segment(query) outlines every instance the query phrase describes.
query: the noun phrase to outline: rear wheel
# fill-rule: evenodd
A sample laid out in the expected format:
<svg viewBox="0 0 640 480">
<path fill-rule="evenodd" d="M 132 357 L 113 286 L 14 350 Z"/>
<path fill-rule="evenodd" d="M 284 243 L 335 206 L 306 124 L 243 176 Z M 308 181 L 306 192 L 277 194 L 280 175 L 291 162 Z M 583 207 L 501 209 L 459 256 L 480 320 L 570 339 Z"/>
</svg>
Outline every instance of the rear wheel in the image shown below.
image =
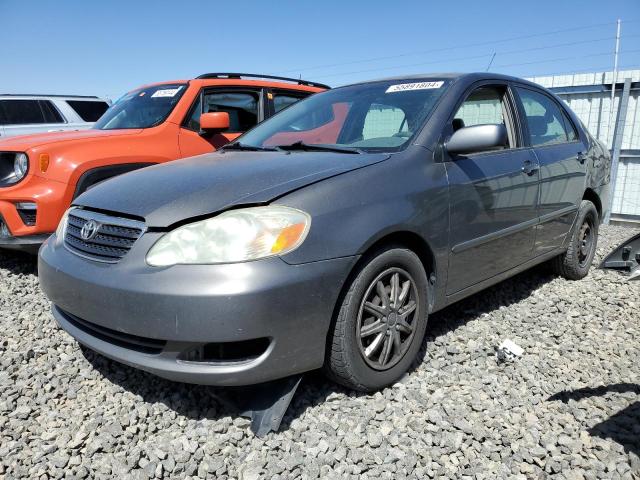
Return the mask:
<svg viewBox="0 0 640 480">
<path fill-rule="evenodd" d="M 555 272 L 570 280 L 578 280 L 584 278 L 588 273 L 595 254 L 597 243 L 599 224 L 599 216 L 596 208 L 594 204 L 587 200 L 583 200 L 578 213 L 575 226 L 570 239 L 567 251 L 563 254 L 553 259 L 552 265 Z"/>
<path fill-rule="evenodd" d="M 416 254 L 406 248 L 389 248 L 371 256 L 352 281 L 340 306 L 333 330 L 330 336 L 325 370 L 332 379 L 348 387 L 364 391 L 370 391 L 382 388 L 397 381 L 408 369 L 420 348 L 426 328 L 427 318 L 427 276 L 420 260 Z"/>
</svg>

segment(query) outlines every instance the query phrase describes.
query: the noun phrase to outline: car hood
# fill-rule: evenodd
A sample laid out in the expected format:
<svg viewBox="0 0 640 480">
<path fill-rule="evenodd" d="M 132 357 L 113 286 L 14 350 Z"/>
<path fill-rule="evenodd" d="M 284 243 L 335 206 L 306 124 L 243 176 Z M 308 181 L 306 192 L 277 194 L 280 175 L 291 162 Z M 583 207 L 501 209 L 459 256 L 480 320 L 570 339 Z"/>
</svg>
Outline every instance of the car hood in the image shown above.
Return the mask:
<svg viewBox="0 0 640 480">
<path fill-rule="evenodd" d="M 15 151 L 25 151 L 29 149 L 41 146 L 73 141 L 82 141 L 90 139 L 112 137 L 116 136 L 118 137 L 137 134 L 143 131 L 140 129 L 104 130 L 92 129 L 84 130 L 57 132 L 52 132 L 15 136 L 4 139 L 0 139 L 0 151 L 6 150 Z"/>
<path fill-rule="evenodd" d="M 327 178 L 389 159 L 389 154 L 345 154 L 329 152 L 228 152 L 214 153 L 171 162 L 131 172 L 95 186 L 76 199 L 73 204 L 143 218 L 149 227 L 167 227 L 186 219 L 215 213 L 236 205 L 265 203 L 294 190 Z"/>
</svg>

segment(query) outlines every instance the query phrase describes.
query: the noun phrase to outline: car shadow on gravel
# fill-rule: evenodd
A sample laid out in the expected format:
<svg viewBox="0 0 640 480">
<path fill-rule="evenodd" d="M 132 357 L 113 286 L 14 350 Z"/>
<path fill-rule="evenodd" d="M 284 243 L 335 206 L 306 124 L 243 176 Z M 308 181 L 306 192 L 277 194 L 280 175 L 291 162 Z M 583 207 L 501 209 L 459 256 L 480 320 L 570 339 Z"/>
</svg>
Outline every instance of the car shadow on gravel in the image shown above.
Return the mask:
<svg viewBox="0 0 640 480">
<path fill-rule="evenodd" d="M 627 453 L 632 452 L 640 457 L 640 401 L 636 401 L 625 408 L 587 430 L 590 435 L 612 440 L 621 445 Z M 640 396 L 640 385 L 632 383 L 619 383 L 611 385 L 604 385 L 596 387 L 587 387 L 579 389 L 559 392 L 549 397 L 549 401 L 560 401 L 567 403 L 571 400 L 577 401 L 596 396 L 601 397 L 609 393 L 619 394 L 628 393 L 634 393 Z"/>
<path fill-rule="evenodd" d="M 240 405 L 235 406 L 225 400 L 235 395 L 243 395 L 241 388 L 221 388 L 177 383 L 162 379 L 146 372 L 114 362 L 85 347 L 81 347 L 83 355 L 107 380 L 140 397 L 147 403 L 162 403 L 179 414 L 195 420 L 205 419 L 214 420 L 228 416 L 235 418 L 240 416 L 242 409 Z M 555 278 L 543 264 L 471 296 L 430 316 L 427 334 L 421 350 L 403 380 L 407 379 L 425 360 L 429 344 L 439 337 L 462 326 L 468 322 L 479 318 L 484 314 L 526 299 L 539 287 Z M 370 395 L 366 393 L 352 391 L 330 381 L 319 370 L 305 374 L 301 383 L 281 424 L 280 430 L 287 429 L 295 419 L 302 417 L 306 410 L 344 395 L 354 398 Z"/>
<path fill-rule="evenodd" d="M 13 274 L 18 275 L 37 275 L 37 255 L 27 253 L 20 251 L 12 251 L 0 250 L 0 269 L 7 270 Z"/>
</svg>

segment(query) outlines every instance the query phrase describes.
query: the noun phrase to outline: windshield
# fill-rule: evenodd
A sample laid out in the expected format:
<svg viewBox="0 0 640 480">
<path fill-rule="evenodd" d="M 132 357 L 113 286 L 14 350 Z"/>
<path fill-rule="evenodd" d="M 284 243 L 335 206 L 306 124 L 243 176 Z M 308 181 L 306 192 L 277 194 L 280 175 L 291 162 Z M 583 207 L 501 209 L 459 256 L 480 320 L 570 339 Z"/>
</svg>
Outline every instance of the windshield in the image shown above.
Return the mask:
<svg viewBox="0 0 640 480">
<path fill-rule="evenodd" d="M 127 93 L 115 102 L 94 125 L 95 129 L 107 130 L 118 129 L 136 129 L 153 127 L 163 122 L 173 109 L 186 89 L 186 84 L 163 84 L 140 89 Z"/>
<path fill-rule="evenodd" d="M 321 145 L 327 147 L 365 151 L 396 151 L 402 149 L 419 129 L 450 82 L 446 80 L 430 79 L 421 81 L 393 80 L 342 87 L 317 94 L 294 104 L 248 132 L 239 139 L 243 147 L 281 147 L 295 145 L 298 151 L 309 145 Z"/>
</svg>

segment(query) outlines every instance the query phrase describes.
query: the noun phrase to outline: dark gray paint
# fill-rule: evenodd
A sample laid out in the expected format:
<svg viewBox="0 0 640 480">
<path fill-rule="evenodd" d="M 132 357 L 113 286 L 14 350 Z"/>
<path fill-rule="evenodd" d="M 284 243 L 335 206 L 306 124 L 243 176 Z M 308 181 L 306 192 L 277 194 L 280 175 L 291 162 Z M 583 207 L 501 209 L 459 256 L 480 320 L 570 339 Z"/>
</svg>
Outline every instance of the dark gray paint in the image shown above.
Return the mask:
<svg viewBox="0 0 640 480">
<path fill-rule="evenodd" d="M 78 332 L 57 312 L 59 323 L 80 341 L 106 355 L 175 380 L 224 385 L 254 383 L 319 367 L 323 364 L 326 336 L 339 295 L 357 261 L 377 243 L 393 236 L 395 242 L 419 243 L 434 265 L 433 311 L 563 252 L 578 206 L 585 194 L 606 205 L 610 158 L 600 143 L 581 130 L 579 143 L 544 152 L 530 147 L 520 131 L 521 119 L 516 111 L 517 149 L 451 157 L 442 146 L 452 132 L 449 122 L 458 105 L 476 86 L 520 84 L 539 89 L 527 81 L 486 73 L 447 77 L 454 80 L 411 145 L 398 153 L 352 155 L 314 152 L 270 153 L 250 152 L 216 153 L 133 172 L 98 185 L 75 200 L 80 206 L 142 218 L 151 229 L 118 264 L 108 265 L 81 259 L 50 239 L 41 250 L 39 265 L 41 286 L 56 305 L 78 317 L 120 331 L 169 340 L 171 345 L 160 356 L 147 356 L 119 348 Z M 233 265 L 148 267 L 143 257 L 167 227 L 233 208 L 255 203 L 277 203 L 305 210 L 313 217 L 309 236 L 297 250 L 281 257 Z M 185 343 L 256 338 L 265 335 L 272 337 L 272 346 L 258 361 L 239 366 L 186 365 L 175 360 L 176 350 Z M 571 158 L 577 148 L 587 156 L 583 163 Z M 568 174 L 564 179 L 555 178 L 558 171 Z"/>
<path fill-rule="evenodd" d="M 311 155 L 297 153 L 269 152 L 264 153 L 227 151 L 214 154 L 208 154 L 158 165 L 124 175 L 118 181 L 120 194 L 114 195 L 113 186 L 107 182 L 97 185 L 74 201 L 76 205 L 98 206 L 104 210 L 123 213 L 145 219 L 148 227 L 166 227 L 189 218 L 210 214 L 238 204 L 257 204 L 267 202 L 280 195 L 312 183 L 355 169 L 385 160 L 389 154 L 359 155 L 337 155 L 330 153 L 318 153 Z"/>
</svg>

